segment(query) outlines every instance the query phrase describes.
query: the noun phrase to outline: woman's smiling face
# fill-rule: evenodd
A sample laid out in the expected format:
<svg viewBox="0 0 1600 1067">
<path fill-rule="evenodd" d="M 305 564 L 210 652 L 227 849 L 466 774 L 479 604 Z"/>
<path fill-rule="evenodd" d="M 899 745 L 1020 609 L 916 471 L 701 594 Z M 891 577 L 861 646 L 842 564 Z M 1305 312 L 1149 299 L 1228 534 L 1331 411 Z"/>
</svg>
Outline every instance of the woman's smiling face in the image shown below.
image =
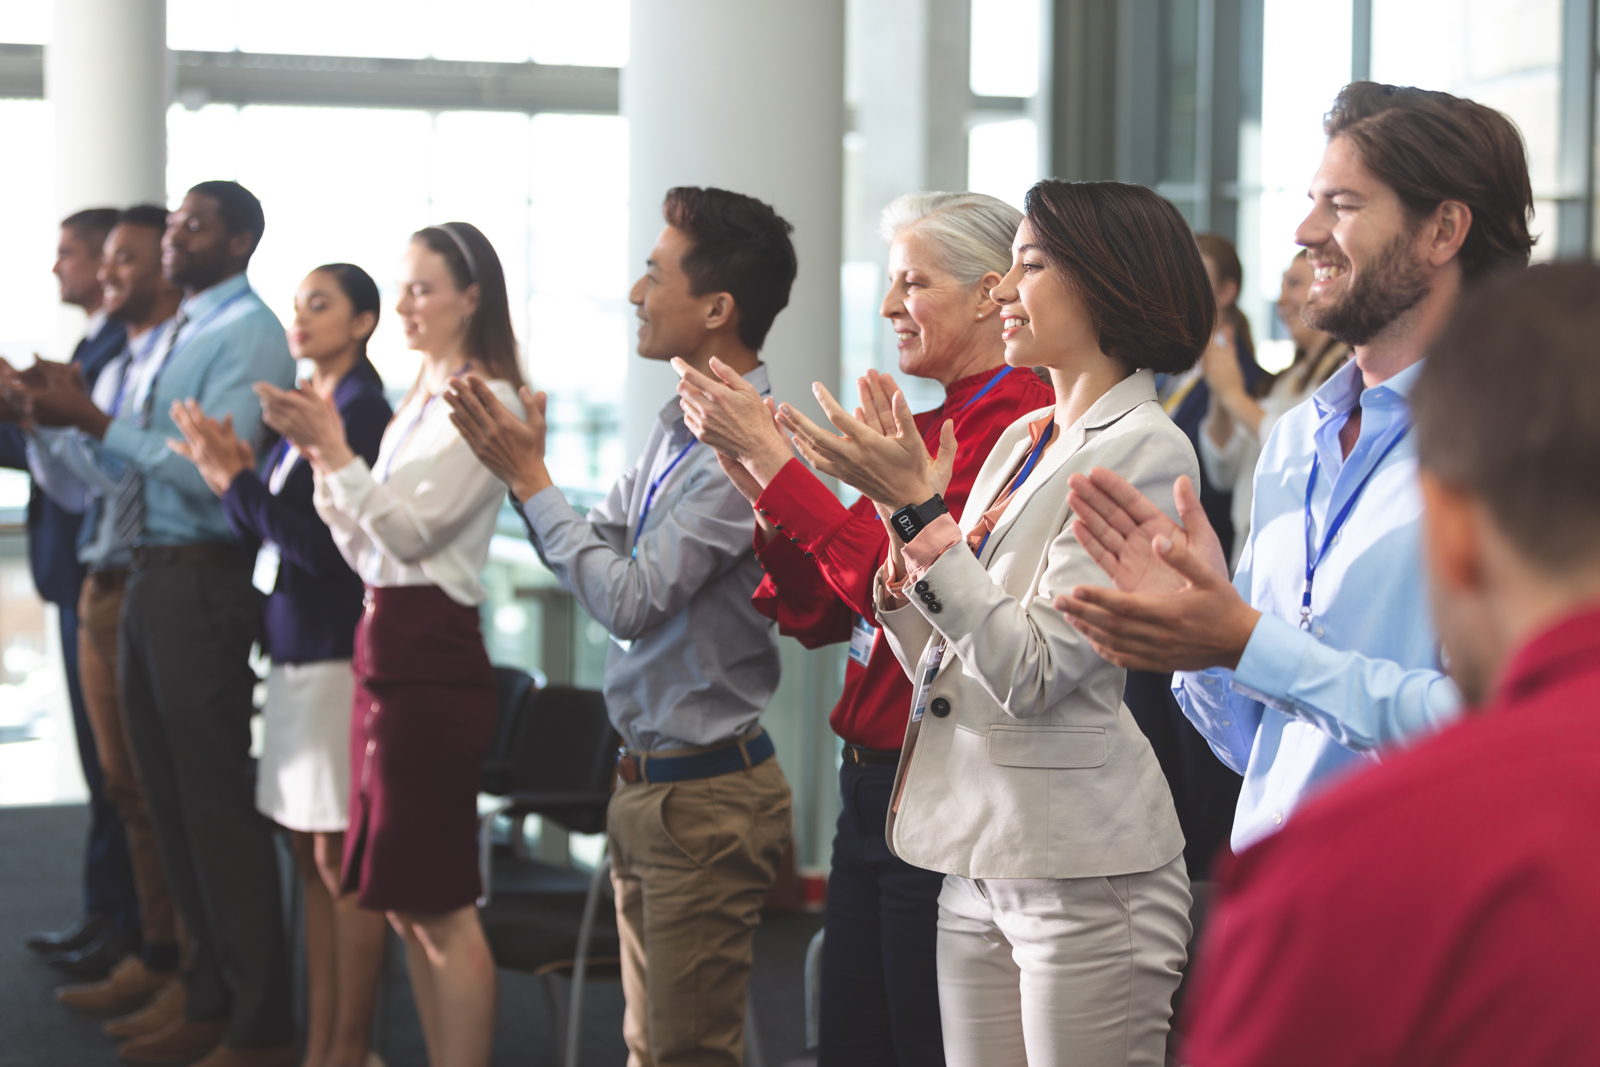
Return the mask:
<svg viewBox="0 0 1600 1067">
<path fill-rule="evenodd" d="M 1029 221 L 1023 220 L 1013 244 L 1013 262 L 1011 268 L 990 295 L 1000 305 L 1007 364 L 1020 367 L 1050 367 L 1064 369 L 1088 352 L 1099 353 L 1098 332 L 1085 306 L 1060 269 L 1048 262 Z"/>
</svg>

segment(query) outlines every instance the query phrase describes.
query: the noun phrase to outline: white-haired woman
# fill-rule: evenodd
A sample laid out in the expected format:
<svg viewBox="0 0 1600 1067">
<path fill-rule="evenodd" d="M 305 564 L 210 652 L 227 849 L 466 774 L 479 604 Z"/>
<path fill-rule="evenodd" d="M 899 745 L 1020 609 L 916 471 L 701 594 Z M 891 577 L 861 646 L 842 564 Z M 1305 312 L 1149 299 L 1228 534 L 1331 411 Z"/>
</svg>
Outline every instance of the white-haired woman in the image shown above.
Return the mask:
<svg viewBox="0 0 1600 1067">
<path fill-rule="evenodd" d="M 943 875 L 911 866 L 890 853 L 883 834 L 912 691 L 904 671 L 873 625 L 873 577 L 887 550 L 887 533 L 870 501 L 863 498 L 847 510 L 792 452 L 760 397 L 731 371 L 717 383 L 681 366 L 683 405 L 691 431 L 718 450 L 724 468 L 757 510 L 757 551 L 767 575 L 754 598 L 757 608 L 808 647 L 850 642 L 845 689 L 830 719 L 844 743 L 839 817 L 827 901 L 819 1064 L 897 1063 L 903 1066 L 944 1063 L 935 968 L 937 902 Z M 900 197 L 883 212 L 882 234 L 889 242 L 889 290 L 880 311 L 898 335 L 899 371 L 943 384 L 946 400 L 915 419 L 931 451 L 937 451 L 942 433 L 952 433 L 959 450 L 946 502 L 958 516 L 979 469 L 1003 430 L 1021 415 L 1052 403 L 1053 392 L 1031 371 L 1006 367 L 998 310 L 989 293 L 1010 266 L 1010 248 L 1022 213 L 993 197 L 971 193 L 920 193 Z"/>
</svg>

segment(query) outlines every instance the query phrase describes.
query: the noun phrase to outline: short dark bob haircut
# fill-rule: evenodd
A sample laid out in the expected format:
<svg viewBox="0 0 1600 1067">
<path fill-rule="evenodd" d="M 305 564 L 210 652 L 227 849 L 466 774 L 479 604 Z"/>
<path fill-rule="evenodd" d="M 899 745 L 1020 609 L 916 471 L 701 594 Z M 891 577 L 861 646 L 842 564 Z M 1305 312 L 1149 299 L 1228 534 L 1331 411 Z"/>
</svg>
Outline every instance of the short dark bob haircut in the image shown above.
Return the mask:
<svg viewBox="0 0 1600 1067">
<path fill-rule="evenodd" d="M 1175 375 L 1194 367 L 1214 328 L 1215 300 L 1194 235 L 1179 211 L 1167 200 L 1143 186 L 1118 182 L 1070 182 L 1045 178 L 1030 189 L 1025 198 L 1025 214 L 1038 247 L 1052 267 L 1060 270 L 1092 316 L 1102 353 L 1135 370 L 1144 368 Z"/>
</svg>

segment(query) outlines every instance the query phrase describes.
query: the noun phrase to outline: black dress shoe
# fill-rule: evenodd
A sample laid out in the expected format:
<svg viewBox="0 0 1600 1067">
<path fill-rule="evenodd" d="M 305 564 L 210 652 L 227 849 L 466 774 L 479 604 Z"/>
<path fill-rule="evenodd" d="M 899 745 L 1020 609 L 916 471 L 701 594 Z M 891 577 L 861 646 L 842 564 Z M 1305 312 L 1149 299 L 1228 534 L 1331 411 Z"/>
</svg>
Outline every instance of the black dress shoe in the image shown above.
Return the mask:
<svg viewBox="0 0 1600 1067">
<path fill-rule="evenodd" d="M 49 960 L 49 966 L 79 981 L 96 981 L 108 976 L 112 968 L 124 958 L 140 950 L 141 939 L 138 931 L 127 931 L 114 929 L 108 930 L 88 946 L 76 952 L 57 956 Z"/>
<path fill-rule="evenodd" d="M 103 935 L 110 928 L 110 917 L 99 913 L 88 913 L 66 929 L 58 932 L 33 934 L 26 937 L 25 944 L 31 950 L 41 953 L 67 953 L 81 950 Z"/>
</svg>

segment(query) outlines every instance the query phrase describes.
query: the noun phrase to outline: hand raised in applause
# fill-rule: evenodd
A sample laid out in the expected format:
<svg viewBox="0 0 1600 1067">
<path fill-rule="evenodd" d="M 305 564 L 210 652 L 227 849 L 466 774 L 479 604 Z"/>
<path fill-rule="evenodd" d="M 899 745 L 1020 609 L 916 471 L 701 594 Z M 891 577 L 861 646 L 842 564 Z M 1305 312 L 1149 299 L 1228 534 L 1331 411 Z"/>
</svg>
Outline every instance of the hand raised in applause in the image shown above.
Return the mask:
<svg viewBox="0 0 1600 1067">
<path fill-rule="evenodd" d="M 715 378 L 702 374 L 678 357 L 670 362 L 681 378 L 677 388 L 686 424 L 697 439 L 743 467 L 749 477 L 743 480 L 729 472 L 736 485 L 753 501 L 746 489 L 753 482 L 757 495 L 794 456 L 775 422 L 776 403 L 764 397 L 730 367 L 713 357 L 709 364 Z"/>
<path fill-rule="evenodd" d="M 520 419 L 496 397 L 486 382 L 474 373 L 461 378 L 453 379 L 443 395 L 451 410 L 450 419 L 480 462 L 505 483 L 517 500 L 524 502 L 553 483 L 545 464 L 547 395 L 543 392 L 533 393 L 525 386 L 520 387 L 519 394 L 526 414 Z"/>
<path fill-rule="evenodd" d="M 21 372 L 20 378 L 27 392 L 27 402 L 32 422 L 37 425 L 54 427 L 77 426 L 97 439 L 102 438 L 111 421 L 110 417 L 99 410 L 90 397 L 80 369 L 74 365 L 36 358 L 33 365 Z"/>
<path fill-rule="evenodd" d="M 355 454 L 348 445 L 343 420 L 332 397 L 319 396 L 307 382 L 301 382 L 295 389 L 283 390 L 264 381 L 255 383 L 253 390 L 261 401 L 264 420 L 268 426 L 290 440 L 321 474 L 340 470 L 355 459 Z"/>
<path fill-rule="evenodd" d="M 1075 514 L 1072 533 L 1112 580 L 1114 589 L 1079 585 L 1053 602 L 1105 660 L 1126 668 L 1162 672 L 1236 666 L 1261 615 L 1238 595 L 1229 580 L 1225 556 L 1188 477 L 1179 477 L 1173 487 L 1181 524 L 1172 521 L 1131 484 L 1111 471 L 1096 467 L 1088 476 L 1073 474 L 1067 501 Z"/>
<path fill-rule="evenodd" d="M 225 494 L 238 474 L 255 468 L 255 455 L 250 445 L 239 438 L 233 426 L 232 415 L 226 415 L 221 422 L 206 415 L 196 400 L 173 401 L 171 417 L 182 435 L 183 440 L 169 439 L 167 444 L 173 451 L 190 459 L 213 492 L 219 497 Z"/>
<path fill-rule="evenodd" d="M 31 424 L 31 413 L 29 409 L 27 391 L 20 375 L 6 359 L 0 357 L 0 421 L 15 422 L 28 429 Z"/>
<path fill-rule="evenodd" d="M 957 448 L 952 422 L 947 419 L 941 428 L 938 455 L 930 457 L 903 393 L 896 389 L 883 397 L 884 411 L 875 395 L 871 404 L 863 403 L 859 419 L 845 411 L 821 383 L 815 383 L 812 390 L 831 422 L 843 436 L 827 432 L 788 404 L 780 404 L 776 418 L 802 456 L 819 471 L 839 478 L 891 513 L 905 506 L 922 503 L 947 488 Z M 864 399 L 871 388 L 882 388 L 875 370 L 867 372 Z M 867 421 L 866 409 L 871 407 L 877 429 Z"/>
</svg>

